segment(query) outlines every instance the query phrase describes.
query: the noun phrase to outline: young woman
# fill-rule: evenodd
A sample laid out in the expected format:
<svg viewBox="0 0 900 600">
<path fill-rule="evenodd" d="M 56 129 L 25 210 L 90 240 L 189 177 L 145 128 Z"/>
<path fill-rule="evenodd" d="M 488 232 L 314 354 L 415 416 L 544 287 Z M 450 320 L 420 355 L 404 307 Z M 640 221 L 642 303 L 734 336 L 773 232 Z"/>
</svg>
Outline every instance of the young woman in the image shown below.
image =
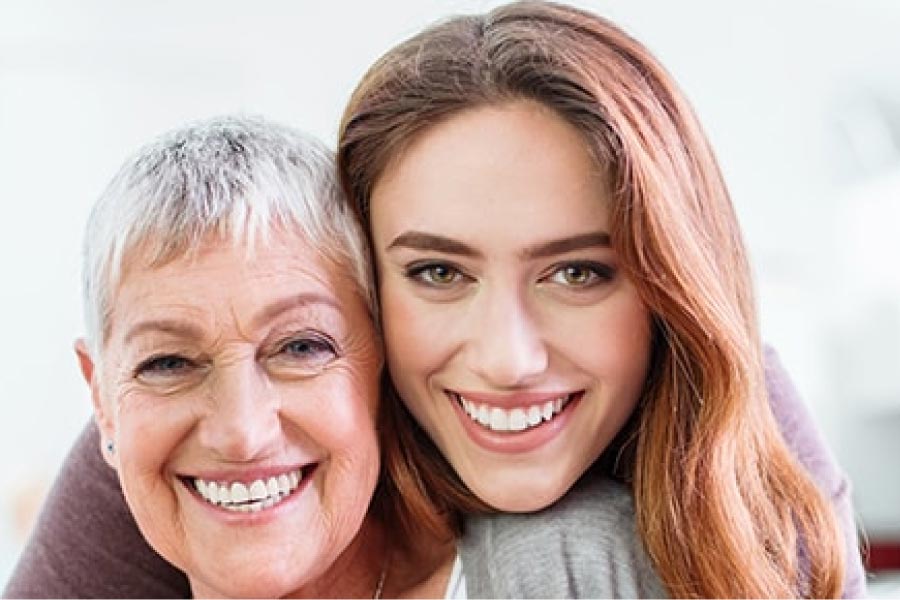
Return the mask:
<svg viewBox="0 0 900 600">
<path fill-rule="evenodd" d="M 834 597 L 843 591 L 843 541 L 830 504 L 786 447 L 768 403 L 750 272 L 735 213 L 712 151 L 690 107 L 668 74 L 643 46 L 599 16 L 550 3 L 522 2 L 436 25 L 386 53 L 366 74 L 345 110 L 337 156 L 344 185 L 370 235 L 376 267 L 382 323 L 391 378 L 408 411 L 397 411 L 398 431 L 415 431 L 410 414 L 433 442 L 397 438 L 397 444 L 419 457 L 419 472 L 437 505 L 485 505 L 501 511 L 536 511 L 556 502 L 595 463 L 631 484 L 641 539 L 668 592 L 675 597 Z"/>
<path fill-rule="evenodd" d="M 786 398 L 776 390 L 768 399 L 748 267 L 736 219 L 712 153 L 688 105 L 666 73 L 644 47 L 599 17 L 567 7 L 527 1 L 439 24 L 386 53 L 362 80 L 346 111 L 339 144 L 339 173 L 372 242 L 388 364 L 400 403 L 389 385 L 381 427 L 382 452 L 394 480 L 416 487 L 431 500 L 410 509 L 440 530 L 448 515 L 466 514 L 461 548 L 489 540 L 483 563 L 463 561 L 469 585 L 474 573 L 493 572 L 497 585 L 469 587 L 470 595 L 512 594 L 553 596 L 558 588 L 539 587 L 556 573 L 574 579 L 567 595 L 593 595 L 581 582 L 618 577 L 624 561 L 631 581 L 662 580 L 609 594 L 695 596 L 826 596 L 862 594 L 859 558 L 845 547 L 829 502 L 794 457 L 817 469 L 817 481 L 844 511 L 849 510 L 846 487 L 803 420 L 796 424 L 793 407 L 780 420 L 794 453 L 783 442 L 768 402 Z M 575 538 L 578 563 L 540 563 L 549 552 L 523 542 L 527 529 L 564 531 L 568 558 Z M 623 523 L 613 540 L 596 535 L 613 514 Z M 542 511 L 528 516 L 471 516 L 493 510 L 525 512 Z M 32 541 L 32 549 L 53 546 L 49 529 Z M 580 559 L 599 556 L 614 567 L 604 570 Z M 844 523 L 848 549 L 854 548 L 852 522 Z M 585 518 L 593 524 L 585 536 L 577 535 Z M 528 583 L 523 587 L 503 587 L 514 579 Z"/>
</svg>

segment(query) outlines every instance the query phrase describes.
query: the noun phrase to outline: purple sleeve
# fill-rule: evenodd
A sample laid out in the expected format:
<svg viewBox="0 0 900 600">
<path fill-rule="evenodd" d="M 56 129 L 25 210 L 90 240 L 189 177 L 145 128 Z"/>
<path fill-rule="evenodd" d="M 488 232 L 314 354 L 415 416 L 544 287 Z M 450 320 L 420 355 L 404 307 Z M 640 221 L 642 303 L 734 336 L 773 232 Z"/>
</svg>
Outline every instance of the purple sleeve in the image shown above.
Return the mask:
<svg viewBox="0 0 900 600">
<path fill-rule="evenodd" d="M 101 458 L 98 431 L 93 422 L 84 429 L 63 465 L 43 508 L 30 538 L 3 593 L 4 598 L 188 598 L 192 594 L 185 576 L 155 553 L 143 539 L 126 505 L 115 473 Z"/>
<path fill-rule="evenodd" d="M 858 544 L 857 530 L 852 501 L 850 484 L 846 476 L 838 466 L 808 410 L 773 349 L 766 347 L 766 377 L 771 407 L 787 445 L 819 486 L 830 498 L 841 525 L 844 537 L 846 569 L 843 598 L 866 598 L 865 576 Z"/>
</svg>

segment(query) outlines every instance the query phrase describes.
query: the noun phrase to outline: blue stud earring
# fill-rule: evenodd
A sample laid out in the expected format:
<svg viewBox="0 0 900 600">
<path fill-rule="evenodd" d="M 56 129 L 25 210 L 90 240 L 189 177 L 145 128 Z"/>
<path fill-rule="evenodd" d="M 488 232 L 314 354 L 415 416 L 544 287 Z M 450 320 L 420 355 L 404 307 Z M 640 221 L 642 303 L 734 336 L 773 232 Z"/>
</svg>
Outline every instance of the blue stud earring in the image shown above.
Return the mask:
<svg viewBox="0 0 900 600">
<path fill-rule="evenodd" d="M 106 447 L 107 451 L 111 454 L 115 454 L 115 445 L 113 441 L 109 439 L 106 443 Z"/>
</svg>

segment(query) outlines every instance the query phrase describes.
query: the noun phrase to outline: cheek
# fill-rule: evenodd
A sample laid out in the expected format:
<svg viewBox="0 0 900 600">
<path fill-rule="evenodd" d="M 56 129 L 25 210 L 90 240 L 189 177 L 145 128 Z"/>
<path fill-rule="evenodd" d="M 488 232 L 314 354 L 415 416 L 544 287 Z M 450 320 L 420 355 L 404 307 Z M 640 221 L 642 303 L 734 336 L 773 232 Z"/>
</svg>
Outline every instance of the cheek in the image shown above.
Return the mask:
<svg viewBox="0 0 900 600">
<path fill-rule="evenodd" d="M 393 286 L 389 281 L 381 289 L 382 320 L 384 332 L 387 361 L 393 381 L 404 398 L 408 397 L 410 389 L 424 374 L 428 372 L 436 361 L 435 356 L 440 353 L 440 343 L 441 337 L 438 333 L 441 329 L 437 324 L 439 312 Z"/>
<path fill-rule="evenodd" d="M 361 372 L 354 372 L 344 367 L 339 367 L 314 382 L 291 387 L 282 391 L 281 415 L 286 424 L 308 439 L 326 455 L 339 459 L 355 456 L 354 460 L 370 460 L 372 454 L 377 462 L 377 451 L 372 450 L 375 445 L 375 417 L 378 407 L 378 386 L 377 369 L 367 367 Z"/>
<path fill-rule="evenodd" d="M 308 404 L 302 415 L 295 415 L 295 423 L 305 437 L 317 447 L 325 460 L 318 489 L 323 510 L 333 536 L 353 533 L 367 509 L 376 485 L 380 464 L 375 425 L 375 415 L 378 405 L 377 380 L 365 381 L 349 377 L 341 377 L 312 391 L 321 401 Z"/>
<path fill-rule="evenodd" d="M 606 385 L 635 400 L 643 387 L 649 362 L 651 343 L 651 322 L 649 312 L 633 291 L 613 298 L 607 302 L 592 309 L 592 314 L 571 322 L 567 338 L 574 360 Z"/>
<path fill-rule="evenodd" d="M 132 394 L 119 400 L 117 415 L 118 426 L 115 456 L 119 478 L 129 506 L 143 534 L 159 553 L 175 564 L 182 564 L 182 552 L 184 545 L 180 530 L 172 526 L 177 522 L 178 506 L 174 486 L 179 485 L 167 468 L 177 456 L 195 420 L 186 402 L 167 402 L 158 398 L 147 398 Z"/>
<path fill-rule="evenodd" d="M 183 397 L 175 398 L 163 398 L 136 392 L 122 395 L 115 401 L 117 430 L 116 454 L 127 476 L 146 478 L 161 475 L 166 465 L 177 453 L 180 444 L 189 433 L 197 418 L 193 408 L 195 400 Z"/>
</svg>

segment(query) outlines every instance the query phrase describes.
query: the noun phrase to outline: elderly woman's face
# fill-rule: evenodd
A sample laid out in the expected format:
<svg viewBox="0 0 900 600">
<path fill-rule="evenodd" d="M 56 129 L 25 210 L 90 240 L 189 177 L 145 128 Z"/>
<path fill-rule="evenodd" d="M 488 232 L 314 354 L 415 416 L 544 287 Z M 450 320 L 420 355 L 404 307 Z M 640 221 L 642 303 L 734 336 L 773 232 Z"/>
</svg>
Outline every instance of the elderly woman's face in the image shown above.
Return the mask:
<svg viewBox="0 0 900 600">
<path fill-rule="evenodd" d="M 378 457 L 374 423 L 381 358 L 368 312 L 354 285 L 297 236 L 277 233 L 268 245 L 257 247 L 252 254 L 228 241 L 208 241 L 197 256 L 151 269 L 131 261 L 113 300 L 102 364 L 94 378 L 94 394 L 103 431 L 116 442 L 111 461 L 116 466 L 129 504 L 145 537 L 163 556 L 188 573 L 196 594 L 280 597 L 322 574 L 354 537 L 364 517 L 377 480 Z"/>
</svg>

